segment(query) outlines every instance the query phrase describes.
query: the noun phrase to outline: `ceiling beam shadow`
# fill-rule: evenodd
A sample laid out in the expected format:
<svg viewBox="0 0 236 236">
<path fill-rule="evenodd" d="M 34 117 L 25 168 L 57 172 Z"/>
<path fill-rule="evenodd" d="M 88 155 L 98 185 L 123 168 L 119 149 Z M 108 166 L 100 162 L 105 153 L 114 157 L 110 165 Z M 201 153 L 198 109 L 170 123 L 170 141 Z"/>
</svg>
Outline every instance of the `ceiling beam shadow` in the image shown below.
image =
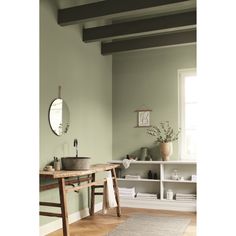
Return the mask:
<svg viewBox="0 0 236 236">
<path fill-rule="evenodd" d="M 150 33 L 154 34 L 161 30 L 171 29 L 172 28 L 185 27 L 192 26 L 193 29 L 196 24 L 196 11 L 188 12 L 170 15 L 161 16 L 153 18 L 139 20 L 127 22 L 112 24 L 98 27 L 88 28 L 83 28 L 83 42 L 92 42 L 104 39 L 108 39 L 119 38 L 126 36 L 135 35 L 141 35 L 145 34 Z"/>
<path fill-rule="evenodd" d="M 196 42 L 196 29 L 192 29 L 194 30 L 190 30 L 181 32 L 177 32 L 159 35 L 155 35 L 146 37 L 136 38 L 123 40 L 110 42 L 102 42 L 101 45 L 101 53 L 104 55 L 112 54 L 114 53 L 127 51 L 140 49 L 144 49 L 156 47 L 168 46 L 181 44 L 192 43 Z"/>
</svg>

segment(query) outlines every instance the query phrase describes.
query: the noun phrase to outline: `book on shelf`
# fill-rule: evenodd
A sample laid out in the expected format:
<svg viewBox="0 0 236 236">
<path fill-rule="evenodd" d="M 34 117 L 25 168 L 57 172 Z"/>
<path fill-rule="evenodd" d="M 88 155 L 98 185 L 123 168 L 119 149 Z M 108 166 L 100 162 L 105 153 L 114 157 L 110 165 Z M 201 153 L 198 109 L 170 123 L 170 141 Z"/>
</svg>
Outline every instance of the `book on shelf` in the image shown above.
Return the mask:
<svg viewBox="0 0 236 236">
<path fill-rule="evenodd" d="M 156 197 L 157 195 L 158 194 L 146 193 L 142 193 L 138 192 L 136 196 L 139 197 L 137 196 L 146 197 Z"/>
<path fill-rule="evenodd" d="M 138 192 L 136 195 L 136 199 L 145 200 L 156 200 L 157 198 L 157 194 L 147 193 L 142 193 Z"/>
<path fill-rule="evenodd" d="M 157 200 L 157 196 L 155 197 L 137 197 L 134 199 L 143 200 Z"/>
<path fill-rule="evenodd" d="M 176 193 L 176 196 L 181 197 L 196 197 L 196 194 L 186 194 L 180 193 Z"/>
<path fill-rule="evenodd" d="M 176 200 L 179 201 L 196 201 L 196 194 L 190 194 L 176 193 Z"/>
<path fill-rule="evenodd" d="M 121 187 L 118 188 L 119 192 L 119 196 L 122 198 L 131 198 L 131 199 L 135 197 L 135 187 L 129 188 L 119 188 Z"/>
<path fill-rule="evenodd" d="M 125 179 L 130 179 L 134 180 L 132 179 L 136 180 L 137 178 L 137 180 L 142 178 L 141 177 L 140 175 L 125 175 Z"/>
</svg>

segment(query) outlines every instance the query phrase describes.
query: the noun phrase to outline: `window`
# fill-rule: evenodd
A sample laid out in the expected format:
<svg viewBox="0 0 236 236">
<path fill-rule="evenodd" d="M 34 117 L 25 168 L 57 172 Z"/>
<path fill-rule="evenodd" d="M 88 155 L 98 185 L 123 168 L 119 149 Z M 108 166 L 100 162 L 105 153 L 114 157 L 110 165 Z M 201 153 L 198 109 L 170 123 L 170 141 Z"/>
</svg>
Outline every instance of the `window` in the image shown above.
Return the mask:
<svg viewBox="0 0 236 236">
<path fill-rule="evenodd" d="M 197 136 L 198 114 L 198 110 L 197 112 L 198 106 L 198 82 L 196 74 L 196 69 L 187 69 L 178 71 L 179 87 L 179 125 L 181 128 L 181 134 L 179 142 L 180 149 L 180 159 L 196 159 L 197 155 Z"/>
</svg>

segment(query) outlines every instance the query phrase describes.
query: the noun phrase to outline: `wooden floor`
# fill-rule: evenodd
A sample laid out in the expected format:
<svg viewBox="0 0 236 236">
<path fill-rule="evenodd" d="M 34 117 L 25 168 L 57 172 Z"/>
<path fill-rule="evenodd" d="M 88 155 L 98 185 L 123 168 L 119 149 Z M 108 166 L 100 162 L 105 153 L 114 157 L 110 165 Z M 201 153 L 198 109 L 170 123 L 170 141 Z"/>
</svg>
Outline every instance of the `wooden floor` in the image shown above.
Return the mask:
<svg viewBox="0 0 236 236">
<path fill-rule="evenodd" d="M 190 212 L 178 212 L 174 211 L 154 210 L 146 209 L 126 208 L 122 208 L 122 216 L 117 218 L 115 209 L 111 209 L 105 216 L 100 212 L 96 213 L 94 216 L 90 216 L 80 220 L 70 225 L 70 236 L 102 236 L 106 235 L 106 234 L 133 214 L 138 213 L 142 213 L 147 215 L 160 216 L 170 216 L 168 217 L 185 216 L 191 218 L 191 222 L 187 228 L 183 236 L 196 236 L 196 213 Z M 49 236 L 63 236 L 62 230 L 58 230 L 48 235 Z"/>
</svg>

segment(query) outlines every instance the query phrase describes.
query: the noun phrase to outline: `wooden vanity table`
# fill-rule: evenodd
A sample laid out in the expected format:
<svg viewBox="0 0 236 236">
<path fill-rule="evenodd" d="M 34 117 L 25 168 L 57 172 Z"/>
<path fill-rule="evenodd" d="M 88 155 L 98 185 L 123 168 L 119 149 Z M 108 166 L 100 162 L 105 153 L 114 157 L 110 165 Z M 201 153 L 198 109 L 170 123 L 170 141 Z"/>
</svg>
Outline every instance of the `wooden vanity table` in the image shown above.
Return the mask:
<svg viewBox="0 0 236 236">
<path fill-rule="evenodd" d="M 119 196 L 115 168 L 117 168 L 121 165 L 117 164 L 97 164 L 95 165 L 91 165 L 91 168 L 89 170 L 75 171 L 69 171 L 65 170 L 57 171 L 40 171 L 40 177 L 43 178 L 54 179 L 58 181 L 58 183 L 44 185 L 40 186 L 40 191 L 41 191 L 57 187 L 59 188 L 60 203 L 48 202 L 40 202 L 40 205 L 43 206 L 57 207 L 61 208 L 61 213 L 57 213 L 47 212 L 40 211 L 40 215 L 46 216 L 57 217 L 62 217 L 63 232 L 63 236 L 70 236 L 69 229 L 68 215 L 67 202 L 67 193 L 71 191 L 77 191 L 81 189 L 91 187 L 91 198 L 90 211 L 90 215 L 94 215 L 95 195 L 102 195 L 102 192 L 95 192 L 95 188 L 103 188 L 105 180 L 96 181 L 96 173 L 107 171 L 111 171 L 113 181 L 115 196 L 117 203 L 117 216 L 121 216 Z M 70 177 L 79 177 L 78 180 L 65 180 Z M 72 183 L 79 183 L 79 186 L 71 186 Z M 82 182 L 86 182 L 82 184 Z"/>
</svg>

